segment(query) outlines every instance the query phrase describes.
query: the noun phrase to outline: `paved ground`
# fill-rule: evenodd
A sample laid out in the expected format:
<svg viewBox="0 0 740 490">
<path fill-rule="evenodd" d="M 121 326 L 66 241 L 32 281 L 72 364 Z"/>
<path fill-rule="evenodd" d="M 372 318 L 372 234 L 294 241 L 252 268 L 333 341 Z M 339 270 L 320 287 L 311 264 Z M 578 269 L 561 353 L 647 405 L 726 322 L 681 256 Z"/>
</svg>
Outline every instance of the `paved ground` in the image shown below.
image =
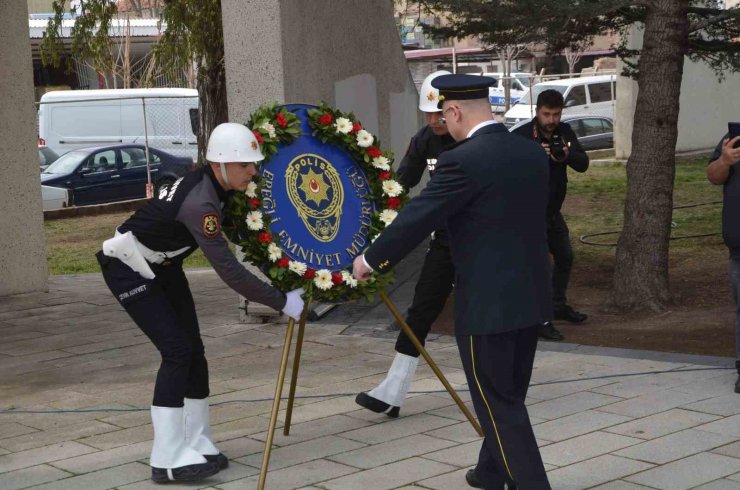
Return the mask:
<svg viewBox="0 0 740 490">
<path fill-rule="evenodd" d="M 0 405 L 1 409 L 82 410 L 62 413 L 0 413 L 0 489 L 160 489 L 149 482 L 147 461 L 152 433 L 148 411 L 158 357 L 155 350 L 116 304 L 98 275 L 52 277 L 49 293 L 0 298 Z M 731 359 L 587 347 L 570 344 L 540 344 L 529 396 L 529 410 L 554 489 L 609 488 L 740 489 L 740 396 L 732 392 L 735 376 Z M 388 320 L 377 306 L 338 310 L 307 329 L 298 389 L 299 398 L 290 437 L 276 435 L 267 488 L 375 489 L 396 488 L 466 489 L 463 474 L 476 460 L 480 440 L 446 394 L 423 361 L 411 390 L 420 392 L 409 398 L 397 421 L 359 409 L 352 400 L 355 392 L 373 387 L 383 376 L 394 353 L 388 333 L 380 331 Z M 198 306 L 211 371 L 213 435 L 233 464 L 203 485 L 185 488 L 250 489 L 256 486 L 285 326 L 239 324 L 235 297 L 209 270 L 188 273 Z M 467 400 L 461 367 L 453 338 L 439 336 L 427 344 L 435 359 Z M 402 286 L 392 294 L 401 303 L 411 290 Z"/>
</svg>

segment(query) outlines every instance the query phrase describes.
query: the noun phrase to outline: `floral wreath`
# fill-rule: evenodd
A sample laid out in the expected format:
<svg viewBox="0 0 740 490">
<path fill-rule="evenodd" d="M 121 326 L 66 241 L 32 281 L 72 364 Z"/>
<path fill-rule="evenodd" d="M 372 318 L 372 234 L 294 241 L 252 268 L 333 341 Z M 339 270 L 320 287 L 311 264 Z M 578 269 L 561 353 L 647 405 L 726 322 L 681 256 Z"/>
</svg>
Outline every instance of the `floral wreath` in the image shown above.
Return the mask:
<svg viewBox="0 0 740 490">
<path fill-rule="evenodd" d="M 303 287 L 309 299 L 329 301 L 348 301 L 365 298 L 370 302 L 377 291 L 382 290 L 393 281 L 392 273 L 373 274 L 367 282 L 358 282 L 348 270 L 311 269 L 307 264 L 287 258 L 270 231 L 270 216 L 261 211 L 261 177 L 255 176 L 244 193 L 235 193 L 227 208 L 224 230 L 233 242 L 241 248 L 245 255 L 245 259 L 260 268 L 278 289 L 285 291 Z M 379 150 L 379 139 L 363 128 L 354 115 L 334 109 L 322 102 L 318 108 L 308 110 L 308 123 L 313 135 L 323 143 L 328 143 L 346 151 L 367 176 L 369 192 L 368 198 L 380 211 L 373 212 L 368 239 L 371 243 L 382 230 L 394 220 L 400 208 L 408 201 L 407 191 L 399 184 L 392 169 L 393 152 Z M 265 157 L 261 165 L 268 165 L 272 156 L 277 153 L 279 145 L 289 145 L 302 135 L 299 117 L 285 107 L 272 103 L 258 108 L 251 116 L 247 124 L 255 136 Z"/>
</svg>

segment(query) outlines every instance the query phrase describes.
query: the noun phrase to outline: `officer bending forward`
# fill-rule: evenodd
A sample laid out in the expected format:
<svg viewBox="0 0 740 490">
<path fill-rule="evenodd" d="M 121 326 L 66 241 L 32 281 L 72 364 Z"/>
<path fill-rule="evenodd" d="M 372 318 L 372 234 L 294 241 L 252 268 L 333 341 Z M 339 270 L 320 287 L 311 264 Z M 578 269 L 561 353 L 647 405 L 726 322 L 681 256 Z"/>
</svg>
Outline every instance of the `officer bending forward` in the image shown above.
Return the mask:
<svg viewBox="0 0 740 490">
<path fill-rule="evenodd" d="M 233 123 L 224 123 L 215 128 L 209 140 L 206 158 L 209 164 L 160 189 L 158 195 L 119 226 L 114 237 L 104 242 L 102 250 L 97 255 L 106 284 L 134 321 L 158 349 L 162 358 L 155 385 L 151 414 L 154 431 L 154 439 L 150 462 L 153 480 L 158 483 L 198 480 L 212 475 L 228 466 L 228 459 L 216 448 L 211 439 L 207 397 L 209 393 L 208 370 L 192 295 L 182 267 L 183 260 L 199 247 L 223 281 L 244 297 L 282 311 L 297 320 L 303 308 L 302 290 L 291 291 L 287 295 L 265 283 L 247 271 L 231 252 L 221 232 L 222 209 L 232 191 L 244 192 L 257 171 L 255 163 L 264 159 L 254 136 L 246 126 Z"/>
</svg>

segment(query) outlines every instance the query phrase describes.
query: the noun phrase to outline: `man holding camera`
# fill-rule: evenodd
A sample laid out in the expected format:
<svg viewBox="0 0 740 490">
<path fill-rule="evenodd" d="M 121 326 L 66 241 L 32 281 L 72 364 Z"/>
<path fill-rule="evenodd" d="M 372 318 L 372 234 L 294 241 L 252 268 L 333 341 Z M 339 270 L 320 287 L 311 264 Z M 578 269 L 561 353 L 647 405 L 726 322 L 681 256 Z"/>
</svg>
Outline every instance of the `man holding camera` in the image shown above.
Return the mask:
<svg viewBox="0 0 740 490">
<path fill-rule="evenodd" d="M 735 385 L 735 392 L 740 394 L 740 228 L 738 224 L 740 216 L 740 180 L 738 176 L 736 166 L 740 161 L 740 136 L 736 136 L 731 133 L 724 137 L 717 146 L 713 154 L 710 158 L 707 173 L 708 180 L 714 185 L 723 185 L 723 199 L 722 222 L 723 238 L 730 251 L 730 276 L 732 287 L 733 298 L 737 307 L 736 312 L 736 367 L 738 375 Z"/>
<path fill-rule="evenodd" d="M 589 158 L 579 143 L 575 134 L 569 125 L 561 120 L 564 101 L 561 93 L 551 89 L 539 94 L 536 105 L 536 118 L 513 131 L 518 134 L 541 144 L 549 158 L 550 171 L 549 184 L 549 196 L 547 210 L 547 230 L 549 251 L 553 258 L 553 319 L 582 324 L 588 318 L 586 314 L 580 313 L 567 304 L 566 293 L 574 256 L 570 240 L 569 231 L 561 212 L 561 208 L 567 192 L 567 167 L 569 166 L 578 172 L 585 172 L 589 165 Z M 538 333 L 542 339 L 558 341 L 564 338 L 551 322 L 547 322 L 540 326 Z"/>
</svg>

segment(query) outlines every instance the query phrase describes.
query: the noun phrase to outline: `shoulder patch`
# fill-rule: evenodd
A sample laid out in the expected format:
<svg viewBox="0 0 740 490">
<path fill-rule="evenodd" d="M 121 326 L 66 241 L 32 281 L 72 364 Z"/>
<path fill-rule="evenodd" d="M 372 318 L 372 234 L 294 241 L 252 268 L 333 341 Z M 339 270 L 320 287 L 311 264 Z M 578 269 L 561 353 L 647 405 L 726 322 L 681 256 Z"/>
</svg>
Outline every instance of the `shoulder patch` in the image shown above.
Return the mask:
<svg viewBox="0 0 740 490">
<path fill-rule="evenodd" d="M 202 216 L 202 231 L 205 237 L 209 239 L 212 239 L 219 235 L 220 231 L 220 221 L 218 215 L 215 213 L 207 213 Z"/>
</svg>

